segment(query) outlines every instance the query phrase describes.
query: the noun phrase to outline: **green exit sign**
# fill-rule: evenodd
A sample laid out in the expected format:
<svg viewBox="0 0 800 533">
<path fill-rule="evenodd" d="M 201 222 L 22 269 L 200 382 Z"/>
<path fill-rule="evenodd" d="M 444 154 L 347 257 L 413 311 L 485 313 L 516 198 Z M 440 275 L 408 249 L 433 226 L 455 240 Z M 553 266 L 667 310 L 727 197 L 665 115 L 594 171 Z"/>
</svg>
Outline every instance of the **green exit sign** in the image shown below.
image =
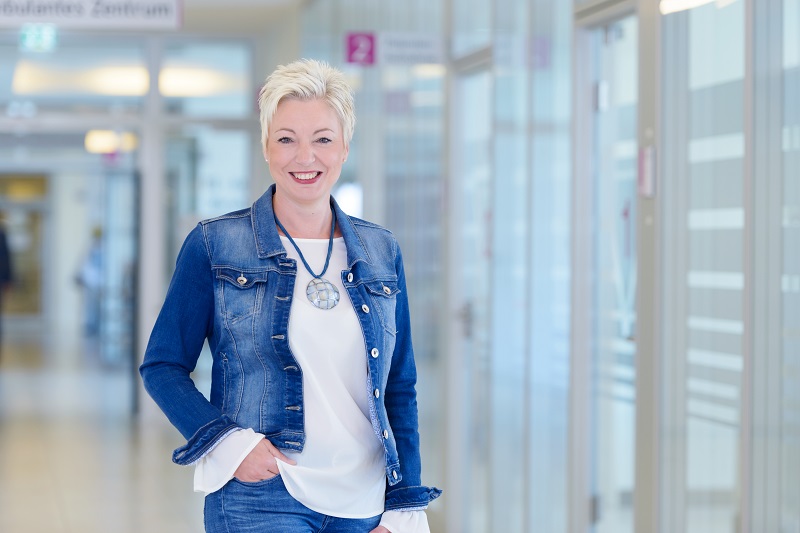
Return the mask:
<svg viewBox="0 0 800 533">
<path fill-rule="evenodd" d="M 58 39 L 58 32 L 55 24 L 25 24 L 20 28 L 19 45 L 20 51 L 25 52 L 48 52 L 53 51 L 56 47 Z"/>
</svg>

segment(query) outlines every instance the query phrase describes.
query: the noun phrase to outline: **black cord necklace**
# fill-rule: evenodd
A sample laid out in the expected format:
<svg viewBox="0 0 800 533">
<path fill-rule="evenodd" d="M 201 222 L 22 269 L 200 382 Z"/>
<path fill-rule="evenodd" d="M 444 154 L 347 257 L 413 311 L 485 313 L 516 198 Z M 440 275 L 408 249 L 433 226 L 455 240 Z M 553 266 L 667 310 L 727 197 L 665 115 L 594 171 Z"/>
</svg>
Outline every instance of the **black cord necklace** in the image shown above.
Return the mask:
<svg viewBox="0 0 800 533">
<path fill-rule="evenodd" d="M 304 257 L 302 252 L 294 240 L 273 211 L 275 222 L 294 247 L 307 271 L 311 274 L 312 278 L 307 287 L 306 293 L 309 300 L 315 307 L 324 310 L 330 310 L 338 304 L 340 297 L 338 289 L 330 282 L 323 277 L 328 268 L 332 253 L 332 248 L 336 222 L 336 215 L 332 205 L 331 206 L 332 218 L 331 228 L 326 260 L 322 272 L 318 275 L 315 274 Z"/>
</svg>

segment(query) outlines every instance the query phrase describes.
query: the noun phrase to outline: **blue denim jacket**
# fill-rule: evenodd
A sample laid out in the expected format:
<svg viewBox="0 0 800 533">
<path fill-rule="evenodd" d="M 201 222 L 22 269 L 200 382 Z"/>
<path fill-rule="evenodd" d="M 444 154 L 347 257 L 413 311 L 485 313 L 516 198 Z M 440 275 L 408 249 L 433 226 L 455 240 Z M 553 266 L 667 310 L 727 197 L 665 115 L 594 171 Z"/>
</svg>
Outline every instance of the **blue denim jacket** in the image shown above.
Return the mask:
<svg viewBox="0 0 800 533">
<path fill-rule="evenodd" d="M 265 435 L 276 447 L 301 452 L 305 443 L 302 371 L 289 349 L 288 327 L 297 263 L 287 257 L 274 223 L 272 201 L 274 184 L 250 208 L 201 222 L 185 240 L 163 306 L 151 334 L 140 371 L 147 391 L 188 442 L 173 453 L 175 463 L 186 465 L 198 461 L 230 432 L 239 428 L 250 428 Z M 413 355 L 403 263 L 397 242 L 388 230 L 345 214 L 332 199 L 339 227 L 346 245 L 348 269 L 340 273 L 363 331 L 368 379 L 363 392 L 368 395 L 372 425 L 385 450 L 386 510 L 421 509 L 442 493 L 438 489 L 421 486 L 415 364 Z M 213 357 L 210 401 L 196 388 L 191 376 L 206 338 Z"/>
</svg>

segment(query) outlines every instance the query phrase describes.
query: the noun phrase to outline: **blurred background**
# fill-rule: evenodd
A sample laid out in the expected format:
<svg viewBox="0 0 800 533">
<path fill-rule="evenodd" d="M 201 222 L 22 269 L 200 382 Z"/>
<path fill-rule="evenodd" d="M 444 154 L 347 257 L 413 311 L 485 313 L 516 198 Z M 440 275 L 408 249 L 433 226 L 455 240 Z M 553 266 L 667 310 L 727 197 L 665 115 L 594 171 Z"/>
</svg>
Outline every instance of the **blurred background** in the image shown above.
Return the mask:
<svg viewBox="0 0 800 533">
<path fill-rule="evenodd" d="M 171 451 L 184 442 L 143 392 L 136 370 L 184 237 L 199 220 L 250 205 L 271 183 L 260 149 L 256 97 L 263 78 L 277 66 L 305 56 L 325 60 L 345 71 L 356 91 L 357 124 L 349 159 L 334 194 L 347 212 L 390 227 L 402 245 L 406 266 L 417 362 L 424 482 L 446 490 L 427 512 L 433 533 L 746 533 L 799 533 L 800 522 L 800 0 L 407 0 L 197 0 L 85 1 L 4 0 L 0 5 L 0 277 L 3 286 L 0 346 L 0 531 L 10 533 L 67 532 L 202 532 L 202 495 L 192 492 L 192 470 L 170 464 Z M 208 387 L 210 361 L 207 353 L 194 374 L 202 390 Z"/>
</svg>

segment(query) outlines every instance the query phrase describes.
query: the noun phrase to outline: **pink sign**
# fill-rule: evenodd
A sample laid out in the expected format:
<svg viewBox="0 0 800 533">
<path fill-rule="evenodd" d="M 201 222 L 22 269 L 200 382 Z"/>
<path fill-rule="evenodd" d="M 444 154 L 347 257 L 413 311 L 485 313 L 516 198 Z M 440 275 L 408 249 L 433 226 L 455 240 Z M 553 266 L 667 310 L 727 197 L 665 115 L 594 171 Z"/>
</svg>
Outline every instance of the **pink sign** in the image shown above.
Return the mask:
<svg viewBox="0 0 800 533">
<path fill-rule="evenodd" d="M 354 63 L 364 65 L 373 65 L 375 62 L 375 47 L 376 39 L 374 33 L 348 33 L 346 37 L 346 59 L 348 63 Z"/>
</svg>

